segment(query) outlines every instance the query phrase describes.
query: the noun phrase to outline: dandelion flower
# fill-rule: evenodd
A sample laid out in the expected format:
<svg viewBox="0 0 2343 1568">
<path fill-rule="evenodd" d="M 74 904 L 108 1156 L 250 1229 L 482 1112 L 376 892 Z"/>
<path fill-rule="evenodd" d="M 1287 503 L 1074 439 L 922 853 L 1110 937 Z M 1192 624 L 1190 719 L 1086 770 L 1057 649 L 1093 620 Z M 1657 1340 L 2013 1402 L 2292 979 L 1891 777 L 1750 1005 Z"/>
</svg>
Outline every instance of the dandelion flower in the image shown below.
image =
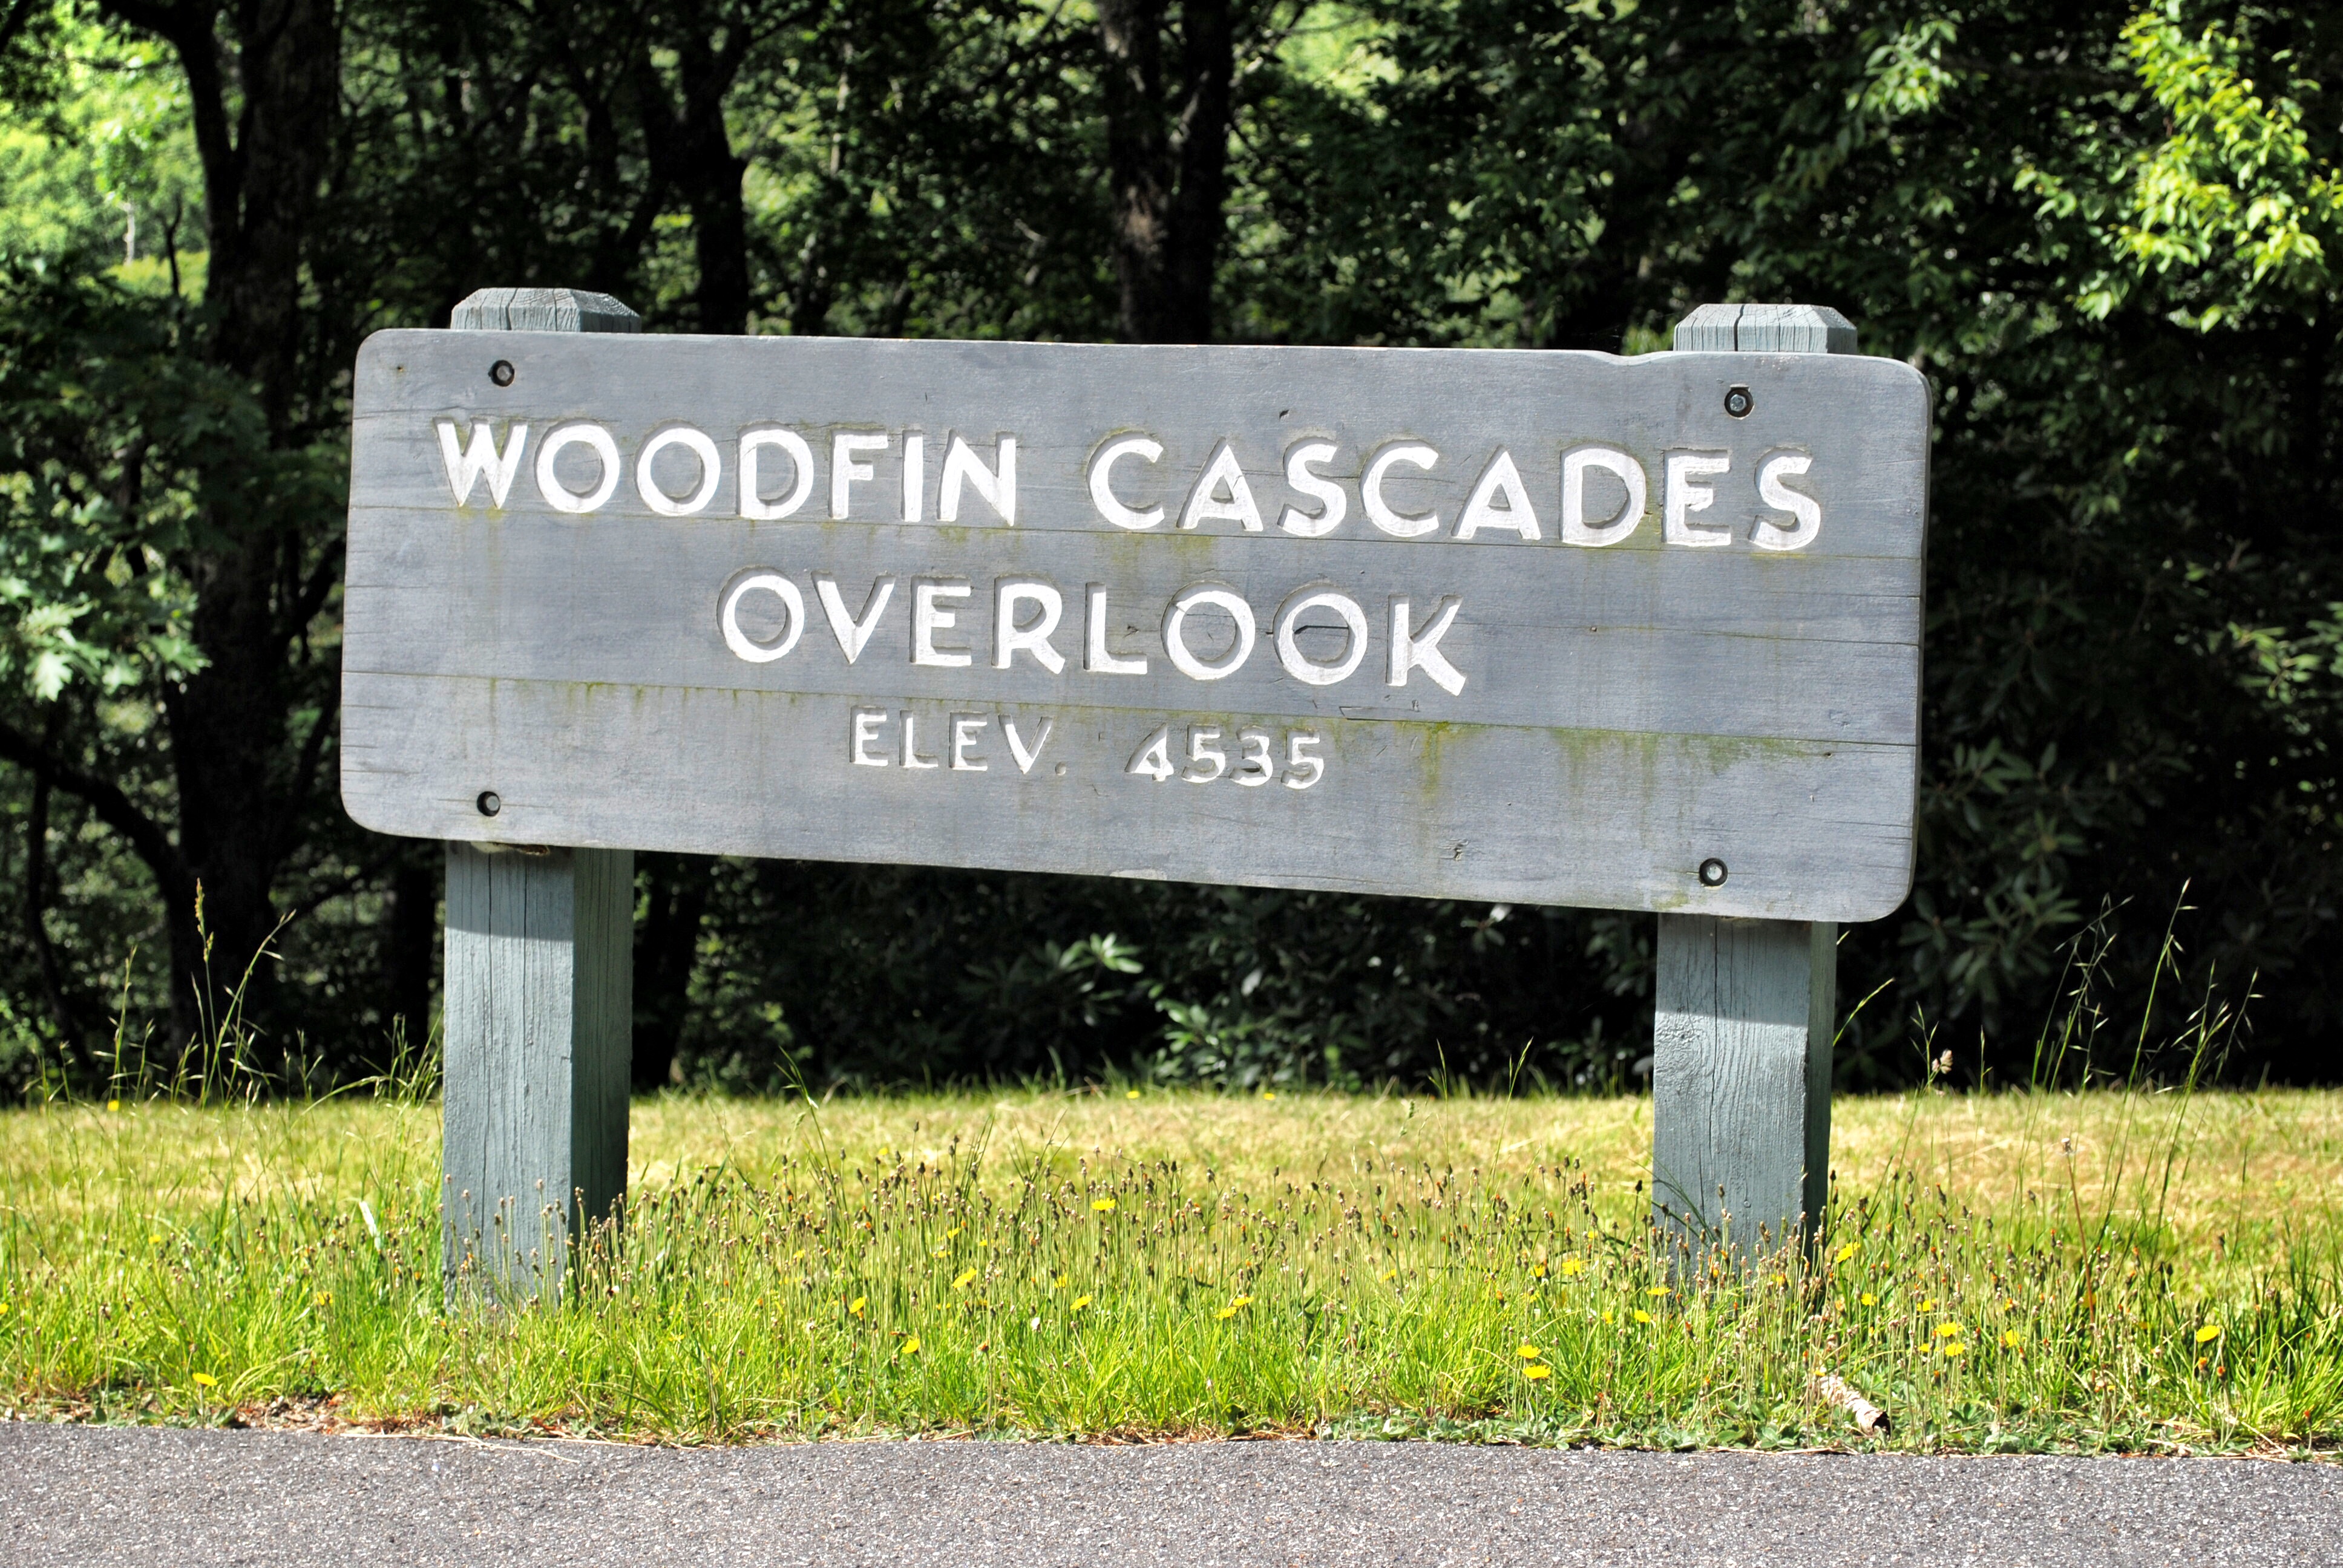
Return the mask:
<svg viewBox="0 0 2343 1568">
<path fill-rule="evenodd" d="M 1574 1258 L 1564 1260 L 1561 1265 L 1561 1271 L 1564 1277 L 1574 1276 L 1584 1271 L 1585 1265 L 1584 1260 Z"/>
<path fill-rule="evenodd" d="M 850 1314 L 860 1318 L 864 1313 L 867 1303 L 867 1297 L 858 1296 L 853 1300 L 849 1308 Z"/>
<path fill-rule="evenodd" d="M 900 1348 L 899 1353 L 903 1356 L 916 1355 L 920 1351 L 920 1340 L 916 1336 L 910 1336 L 906 1339 Z"/>
<path fill-rule="evenodd" d="M 1227 1305 L 1219 1310 L 1216 1315 L 1220 1321 L 1227 1321 L 1234 1317 L 1238 1309 L 1232 1305 Z"/>
<path fill-rule="evenodd" d="M 1084 1309 L 1091 1303 L 1093 1298 L 1089 1294 L 1085 1293 L 1075 1298 L 1071 1303 L 1071 1311 L 1079 1312 Z"/>
<path fill-rule="evenodd" d="M 1917 1311 L 1924 1313 L 1934 1311 L 1938 1302 L 1933 1298 L 1924 1300 L 1918 1304 Z"/>
<path fill-rule="evenodd" d="M 1664 1298 L 1671 1294 L 1669 1288 L 1655 1286 L 1648 1289 L 1645 1294 L 1652 1298 Z"/>
<path fill-rule="evenodd" d="M 945 1233 L 945 1239 L 950 1240 L 956 1237 L 960 1233 L 962 1227 L 956 1226 L 948 1230 Z"/>
<path fill-rule="evenodd" d="M 1860 1242 L 1849 1242 L 1840 1247 L 1834 1255 L 1834 1261 L 1837 1264 L 1844 1264 L 1856 1256 L 1860 1251 Z"/>
<path fill-rule="evenodd" d="M 1642 1324 L 1649 1324 L 1653 1320 L 1650 1313 L 1643 1309 L 1635 1309 L 1632 1315 L 1635 1322 Z"/>
<path fill-rule="evenodd" d="M 1534 1266 L 1532 1271 L 1534 1278 L 1543 1279 L 1547 1277 L 1548 1271 L 1546 1265 L 1542 1262 Z"/>
<path fill-rule="evenodd" d="M 804 1259 L 806 1255 L 806 1249 L 800 1248 L 794 1253 L 791 1261 L 800 1261 Z"/>
<path fill-rule="evenodd" d="M 1275 1097 L 1275 1091 L 1262 1091 L 1262 1098 L 1265 1101 L 1272 1101 Z"/>
<path fill-rule="evenodd" d="M 1141 1091 L 1136 1089 L 1126 1091 L 1126 1100 L 1135 1100 L 1141 1098 Z"/>
<path fill-rule="evenodd" d="M 2223 1332 L 2219 1324 L 2207 1323 L 2196 1331 L 2195 1338 L 2197 1342 L 2200 1344 L 2208 1343 L 2219 1337 Z"/>
<path fill-rule="evenodd" d="M 1615 1320 L 1613 1313 L 1606 1309 L 1600 1313 L 1601 1321 L 1607 1325 L 1614 1323 Z"/>
<path fill-rule="evenodd" d="M 1069 1277 L 1065 1273 L 1060 1272 L 1054 1278 L 1052 1288 L 1062 1289 L 1066 1287 L 1069 1282 Z"/>
<path fill-rule="evenodd" d="M 328 1306 L 332 1303 L 333 1298 L 331 1292 L 318 1292 L 313 1296 L 313 1306 L 320 1307 Z"/>
<path fill-rule="evenodd" d="M 160 1245 L 166 1238 L 159 1234 L 150 1234 L 149 1239 L 150 1245 Z"/>
<path fill-rule="evenodd" d="M 2024 1344 L 2024 1337 L 2016 1330 L 2006 1330 L 2001 1336 L 2001 1342 L 2006 1349 L 2021 1349 Z"/>
<path fill-rule="evenodd" d="M 1933 1332 L 1939 1337 L 1950 1337 L 1957 1335 L 1962 1332 L 1961 1327 L 1957 1322 L 1947 1322 L 1939 1323 Z"/>
<path fill-rule="evenodd" d="M 1525 1342 L 1517 1346 L 1517 1354 L 1524 1360 L 1533 1361 L 1540 1359 L 1542 1355 L 1542 1348 Z"/>
<path fill-rule="evenodd" d="M 4 1317 L 11 1310 L 10 1303 L 0 1302 L 0 1317 Z"/>
<path fill-rule="evenodd" d="M 121 1102 L 119 1099 L 110 1099 L 107 1102 L 106 1108 L 109 1112 L 118 1112 L 121 1108 Z"/>
<path fill-rule="evenodd" d="M 1391 1282 L 1398 1279 L 1398 1272 L 1395 1269 L 1384 1272 L 1381 1277 L 1381 1282 Z"/>
<path fill-rule="evenodd" d="M 1939 1353 L 1946 1357 L 1958 1357 L 1966 1354 L 1966 1345 L 1956 1342 L 1948 1342 L 1939 1345 L 1937 1349 Z"/>
<path fill-rule="evenodd" d="M 1874 1293 L 1865 1292 L 1860 1296 L 1860 1304 L 1866 1307 L 1877 1305 L 1877 1298 Z"/>
<path fill-rule="evenodd" d="M 1551 1368 L 1543 1364 L 1533 1364 L 1524 1369 L 1524 1376 L 1533 1381 L 1539 1381 L 1546 1379 L 1551 1376 Z"/>
<path fill-rule="evenodd" d="M 1113 1197 L 1094 1199 L 1091 1208 L 1097 1212 L 1109 1212 L 1117 1209 L 1117 1201 Z"/>
<path fill-rule="evenodd" d="M 954 1279 L 952 1285 L 953 1290 L 964 1290 L 977 1278 L 978 1271 L 973 1266 L 964 1271 Z"/>
<path fill-rule="evenodd" d="M 216 1387 L 218 1380 L 211 1374 L 201 1372 L 193 1373 L 192 1381 L 197 1385 L 206 1389 Z"/>
</svg>

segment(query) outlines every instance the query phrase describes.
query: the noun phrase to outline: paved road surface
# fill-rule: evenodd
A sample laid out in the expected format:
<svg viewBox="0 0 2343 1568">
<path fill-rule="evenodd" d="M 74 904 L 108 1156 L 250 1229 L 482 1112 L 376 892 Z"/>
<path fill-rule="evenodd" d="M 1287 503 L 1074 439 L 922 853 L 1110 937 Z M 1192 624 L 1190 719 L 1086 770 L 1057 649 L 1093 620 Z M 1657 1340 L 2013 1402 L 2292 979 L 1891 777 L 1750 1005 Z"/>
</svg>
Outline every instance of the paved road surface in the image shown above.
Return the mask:
<svg viewBox="0 0 2343 1568">
<path fill-rule="evenodd" d="M 0 1564 L 16 1565 L 545 1564 L 645 1568 L 667 1564 L 1083 1565 L 1495 1564 L 2343 1564 L 2343 1469 L 2244 1461 L 1630 1454 L 1394 1443 L 1272 1442 L 1117 1448 L 963 1442 L 830 1443 L 695 1451 L 261 1432 L 134 1430 L 0 1422 Z"/>
</svg>

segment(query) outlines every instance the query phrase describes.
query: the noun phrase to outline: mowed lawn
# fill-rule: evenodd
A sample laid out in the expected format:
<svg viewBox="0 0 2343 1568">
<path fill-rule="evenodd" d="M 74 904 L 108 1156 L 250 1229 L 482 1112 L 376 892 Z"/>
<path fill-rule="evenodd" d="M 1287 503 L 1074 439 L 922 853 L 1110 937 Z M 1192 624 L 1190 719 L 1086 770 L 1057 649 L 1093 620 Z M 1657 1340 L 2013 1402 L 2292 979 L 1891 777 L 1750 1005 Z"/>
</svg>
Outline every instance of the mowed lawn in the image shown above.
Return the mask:
<svg viewBox="0 0 2343 1568">
<path fill-rule="evenodd" d="M 705 1441 L 890 1432 L 1133 1438 L 1243 1432 L 1639 1443 L 2097 1451 L 2319 1450 L 2343 1435 L 2343 1093 L 1916 1094 L 1837 1102 L 1834 1211 L 1817 1244 L 1742 1271 L 1687 1267 L 1646 1231 L 1649 1100 L 1217 1095 L 1114 1089 L 791 1101 L 659 1098 L 634 1106 L 628 1217 L 585 1250 L 558 1306 L 478 1301 L 450 1308 L 439 1268 L 436 1106 L 356 1101 L 237 1107 L 57 1105 L 0 1113 L 0 1399 L 19 1412 L 129 1420 L 322 1420 Z M 1889 1411 L 1893 1432 L 1867 1436 L 1815 1389 L 1829 1373 Z"/>
</svg>

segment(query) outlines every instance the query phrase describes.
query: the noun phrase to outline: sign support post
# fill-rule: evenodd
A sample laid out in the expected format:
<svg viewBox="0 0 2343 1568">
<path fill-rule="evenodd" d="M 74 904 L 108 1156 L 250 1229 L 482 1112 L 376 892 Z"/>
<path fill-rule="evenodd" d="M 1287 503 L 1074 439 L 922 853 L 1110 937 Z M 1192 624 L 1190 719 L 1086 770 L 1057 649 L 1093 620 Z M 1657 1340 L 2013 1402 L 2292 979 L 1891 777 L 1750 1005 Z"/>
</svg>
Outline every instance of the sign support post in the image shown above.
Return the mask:
<svg viewBox="0 0 2343 1568">
<path fill-rule="evenodd" d="M 447 846 L 443 1056 L 443 1246 L 451 1292 L 471 1283 L 557 1297 L 571 1240 L 617 1209 L 626 1184 L 632 994 L 633 849 L 548 848 L 449 841 Z M 639 318 L 609 296 L 564 289 L 483 289 L 457 306 L 449 325 L 457 331 L 636 332 Z M 484 356 L 478 372 L 487 385 L 513 377 L 510 364 Z M 481 791 L 473 809 L 486 818 L 500 813 L 506 802 L 493 789 Z"/>
<path fill-rule="evenodd" d="M 1721 1243 L 1744 1259 L 1819 1224 L 1827 1201 L 1832 1057 L 1835 1014 L 1835 923 L 1662 913 L 1659 918 L 1655 980 L 1653 1198 L 1654 1222 L 1694 1255 Z M 1709 305 L 1699 307 L 1675 327 L 1673 347 L 1677 351 L 1855 354 L 1856 331 L 1839 313 L 1825 307 Z M 1720 881 L 1731 869 L 1713 860 Z"/>
</svg>

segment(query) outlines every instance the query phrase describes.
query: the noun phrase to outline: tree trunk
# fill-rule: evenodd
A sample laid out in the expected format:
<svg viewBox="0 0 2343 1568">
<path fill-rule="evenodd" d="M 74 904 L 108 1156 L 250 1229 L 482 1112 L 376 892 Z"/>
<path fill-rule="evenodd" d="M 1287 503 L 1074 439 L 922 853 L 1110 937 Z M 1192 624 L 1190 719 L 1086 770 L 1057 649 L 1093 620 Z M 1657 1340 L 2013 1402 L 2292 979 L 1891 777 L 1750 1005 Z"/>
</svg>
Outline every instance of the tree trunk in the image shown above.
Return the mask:
<svg viewBox="0 0 2343 1568">
<path fill-rule="evenodd" d="M 250 974 L 245 1005 L 264 1014 L 275 978 L 258 957 L 277 923 L 272 884 L 294 845 L 294 825 L 314 795 L 332 716 L 327 711 L 294 757 L 287 757 L 290 651 L 328 594 L 339 518 L 287 512 L 257 486 L 206 518 L 199 542 L 181 561 L 197 594 L 191 630 L 207 665 L 164 697 L 178 796 L 177 859 L 191 896 L 166 897 L 174 971 L 173 1025 L 182 1043 L 222 1021 Z M 276 450 L 296 449 L 315 438 L 298 397 L 305 348 L 303 246 L 325 177 L 339 106 L 340 27 L 333 0 L 250 0 L 229 13 L 234 57 L 223 60 L 217 0 L 107 0 L 114 15 L 171 43 L 183 64 L 206 189 L 210 252 L 206 302 L 213 314 L 206 357 L 253 384 Z"/>
<path fill-rule="evenodd" d="M 1186 0 L 1181 8 L 1181 78 L 1175 94 L 1167 95 L 1163 60 L 1170 0 L 1101 0 L 1098 6 L 1111 199 L 1112 244 L 1119 287 L 1119 328 L 1127 341 L 1156 343 L 1203 342 L 1212 337 L 1213 285 L 1225 218 L 1227 146 L 1233 114 L 1234 31 L 1228 0 Z"/>
<path fill-rule="evenodd" d="M 709 900 L 711 863 L 707 857 L 648 853 L 638 855 L 638 866 L 648 892 L 646 915 L 634 950 L 635 1026 L 631 1081 L 637 1091 L 653 1091 L 677 1081 L 677 1053 L 689 1008 L 689 988 L 694 971 L 697 945 Z"/>
<path fill-rule="evenodd" d="M 747 55 L 749 35 L 736 18 L 727 28 L 721 48 L 712 40 L 716 18 L 694 10 L 684 17 L 679 33 L 667 39 L 646 38 L 635 69 L 648 156 L 656 181 L 681 194 L 690 213 L 699 279 L 693 298 L 697 329 L 708 334 L 738 334 L 746 331 L 751 305 L 742 185 L 748 163 L 733 150 L 725 116 L 727 99 Z M 674 102 L 649 51 L 657 45 L 673 51 L 676 90 Z"/>
</svg>

